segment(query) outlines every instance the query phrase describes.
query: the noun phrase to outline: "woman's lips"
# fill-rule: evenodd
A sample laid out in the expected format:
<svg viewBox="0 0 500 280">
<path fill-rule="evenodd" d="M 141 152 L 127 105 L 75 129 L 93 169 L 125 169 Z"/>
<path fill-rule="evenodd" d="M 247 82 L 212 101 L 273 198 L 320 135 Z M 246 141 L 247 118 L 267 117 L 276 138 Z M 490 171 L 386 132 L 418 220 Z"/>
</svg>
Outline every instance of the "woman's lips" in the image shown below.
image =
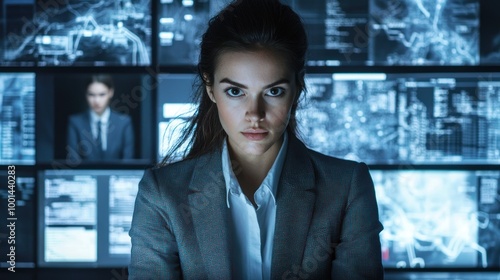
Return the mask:
<svg viewBox="0 0 500 280">
<path fill-rule="evenodd" d="M 241 133 L 247 138 L 247 139 L 256 141 L 264 139 L 268 134 L 268 132 L 267 130 L 259 129 L 252 129 L 250 130 L 246 130 Z"/>
</svg>

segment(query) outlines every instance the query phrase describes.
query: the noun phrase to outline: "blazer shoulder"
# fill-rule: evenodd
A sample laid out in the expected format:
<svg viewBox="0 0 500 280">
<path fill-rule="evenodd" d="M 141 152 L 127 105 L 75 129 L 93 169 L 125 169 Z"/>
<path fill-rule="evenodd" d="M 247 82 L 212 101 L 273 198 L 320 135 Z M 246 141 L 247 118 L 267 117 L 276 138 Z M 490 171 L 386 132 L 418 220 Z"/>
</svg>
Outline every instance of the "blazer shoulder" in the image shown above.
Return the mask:
<svg viewBox="0 0 500 280">
<path fill-rule="evenodd" d="M 159 167 L 153 167 L 148 170 L 153 174 L 160 189 L 167 191 L 171 190 L 174 191 L 187 190 L 188 186 L 189 185 L 198 160 L 199 159 L 192 159 L 184 160 L 172 163 Z"/>
<path fill-rule="evenodd" d="M 327 155 L 318 152 L 311 149 L 307 148 L 307 151 L 312 161 L 317 168 L 323 168 L 328 169 L 333 168 L 342 169 L 347 171 L 352 170 L 358 167 L 358 165 L 365 165 L 365 163 L 341 158 Z"/>
<path fill-rule="evenodd" d="M 110 118 L 112 118 L 124 121 L 131 121 L 131 119 L 130 115 L 117 112 L 113 110 L 111 110 L 110 113 Z"/>
<path fill-rule="evenodd" d="M 84 119 L 89 117 L 88 112 L 78 112 L 80 113 L 76 113 L 69 115 L 70 120 L 71 119 Z"/>
<path fill-rule="evenodd" d="M 68 118 L 69 123 L 77 123 L 79 124 L 84 122 L 88 120 L 88 113 L 86 112 L 80 112 L 82 113 L 78 113 L 70 115 Z"/>
</svg>

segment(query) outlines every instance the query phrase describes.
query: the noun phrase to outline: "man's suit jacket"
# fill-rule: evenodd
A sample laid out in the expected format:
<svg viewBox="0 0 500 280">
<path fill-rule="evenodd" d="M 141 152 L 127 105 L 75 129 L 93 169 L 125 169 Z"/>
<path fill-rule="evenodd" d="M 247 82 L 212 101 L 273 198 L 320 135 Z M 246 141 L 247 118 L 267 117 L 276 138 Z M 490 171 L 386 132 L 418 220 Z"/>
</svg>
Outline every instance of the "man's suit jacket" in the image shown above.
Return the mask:
<svg viewBox="0 0 500 280">
<path fill-rule="evenodd" d="M 99 153 L 98 147 L 91 131 L 91 121 L 90 112 L 86 112 L 70 116 L 68 124 L 67 139 L 67 146 L 68 157 L 73 160 L 105 160 L 128 159 L 132 159 L 134 155 L 134 137 L 131 119 L 129 116 L 111 111 L 108 122 L 107 139 L 107 148 L 101 156 Z"/>
<path fill-rule="evenodd" d="M 290 136 L 289 145 L 278 187 L 276 200 L 277 208 L 271 275 L 271 279 L 383 279 L 379 234 L 382 229 L 379 219 L 373 183 L 366 164 L 329 157 L 315 152 L 307 148 L 296 137 Z M 226 191 L 221 162 L 221 152 L 219 151 L 194 159 L 186 160 L 155 169 L 147 169 L 139 185 L 130 234 L 132 241 L 131 262 L 129 268 L 130 279 L 230 279 L 231 275 L 230 216 L 226 201 Z"/>
</svg>

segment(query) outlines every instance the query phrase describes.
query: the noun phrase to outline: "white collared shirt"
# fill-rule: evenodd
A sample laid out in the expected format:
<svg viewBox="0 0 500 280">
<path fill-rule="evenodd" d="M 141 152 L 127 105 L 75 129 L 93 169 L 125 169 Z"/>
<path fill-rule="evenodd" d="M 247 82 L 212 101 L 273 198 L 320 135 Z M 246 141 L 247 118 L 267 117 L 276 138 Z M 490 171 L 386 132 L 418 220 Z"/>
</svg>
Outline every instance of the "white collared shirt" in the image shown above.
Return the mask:
<svg viewBox="0 0 500 280">
<path fill-rule="evenodd" d="M 94 111 L 90 110 L 90 116 L 92 135 L 95 140 L 97 136 L 98 129 L 97 124 L 99 120 L 101 123 L 101 136 L 102 150 L 105 151 L 107 150 L 107 132 L 109 121 L 110 113 L 110 109 L 109 107 L 105 109 L 105 110 L 101 116 L 97 115 Z"/>
<path fill-rule="evenodd" d="M 288 142 L 287 132 L 285 131 L 282 145 L 274 163 L 262 183 L 254 194 L 254 198 L 257 208 L 255 208 L 249 199 L 245 196 L 231 167 L 229 154 L 227 144 L 227 139 L 224 141 L 222 153 L 222 167 L 225 180 L 227 205 L 231 212 L 231 228 L 233 237 L 230 244 L 233 251 L 233 279 L 261 279 L 266 280 L 271 278 L 271 265 L 277 206 L 275 197 L 276 196 L 278 184 L 286 153 Z"/>
</svg>

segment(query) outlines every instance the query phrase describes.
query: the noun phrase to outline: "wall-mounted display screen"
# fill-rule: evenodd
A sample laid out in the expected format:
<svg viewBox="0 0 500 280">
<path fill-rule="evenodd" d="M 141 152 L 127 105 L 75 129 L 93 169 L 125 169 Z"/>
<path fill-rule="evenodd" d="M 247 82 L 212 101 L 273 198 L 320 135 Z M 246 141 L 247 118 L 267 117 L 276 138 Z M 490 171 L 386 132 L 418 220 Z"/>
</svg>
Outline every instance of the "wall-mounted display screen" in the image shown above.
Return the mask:
<svg viewBox="0 0 500 280">
<path fill-rule="evenodd" d="M 18 168 L 10 169 L 6 168 L 0 172 L 0 179 L 2 183 L 0 189 L 0 199 L 2 207 L 0 214 L 0 218 L 5 224 L 0 232 L 0 249 L 3 253 L 0 256 L 0 269 L 9 273 L 13 273 L 6 270 L 14 265 L 15 269 L 35 268 L 36 236 L 36 223 L 35 219 L 36 215 L 35 176 L 34 172 L 23 171 Z M 9 176 L 7 170 L 14 170 L 15 174 Z M 16 183 L 12 185 L 7 183 L 12 181 Z M 11 263 L 11 257 L 15 262 Z M 15 205 L 8 205 L 13 202 Z M 8 187 L 13 186 L 13 189 Z"/>
<path fill-rule="evenodd" d="M 400 1 L 370 0 L 370 29 L 368 33 L 370 49 L 370 62 L 377 65 L 478 65 L 480 56 L 479 50 L 480 30 L 480 3 L 489 1 L 470 0 L 424 1 L 404 0 Z"/>
<path fill-rule="evenodd" d="M 37 75 L 37 94 L 41 97 L 37 99 L 38 125 L 37 161 L 73 168 L 85 163 L 108 163 L 129 164 L 151 161 L 154 142 L 150 141 L 153 128 L 149 125 L 154 116 L 151 112 L 152 101 L 151 92 L 156 83 L 154 78 L 148 75 L 138 74 L 94 73 L 44 74 Z"/>
<path fill-rule="evenodd" d="M 381 232 L 382 256 L 384 266 L 388 268 L 475 268 L 500 267 L 500 252 L 499 248 L 500 236 L 499 226 L 500 218 L 499 185 L 500 171 L 454 171 L 432 170 L 372 170 L 371 174 L 375 185 L 380 219 L 385 229 Z"/>
<path fill-rule="evenodd" d="M 0 65 L 7 66 L 136 66 L 151 64 L 151 4 L 149 0 L 130 0 L 108 1 L 99 0 L 85 1 L 70 0 L 66 1 L 31 1 L 1 0 L 0 5 L 3 15 L 0 19 L 0 42 L 1 46 Z"/>
<path fill-rule="evenodd" d="M 311 67 L 322 66 L 355 65 L 408 65 L 412 66 L 433 65 L 485 65 L 500 64 L 498 41 L 500 30 L 497 26 L 495 13 L 500 7 L 500 3 L 495 1 L 477 0 L 423 1 L 401 0 L 322 0 L 318 1 L 298 0 L 283 0 L 302 17 L 308 38 L 309 45 L 307 66 Z M 199 45 L 207 20 L 229 1 L 225 0 L 199 0 L 193 1 L 169 0 L 160 2 L 158 13 L 158 38 L 159 60 L 161 65 L 195 65 L 198 59 Z"/>
<path fill-rule="evenodd" d="M 158 143 L 158 160 L 161 161 L 175 145 L 179 139 L 182 132 L 187 126 L 196 109 L 196 107 L 192 100 L 192 96 L 194 88 L 195 78 L 195 74 L 161 74 L 158 83 L 157 107 Z M 183 156 L 181 151 L 173 157 L 179 159 Z M 185 145 L 180 149 L 185 150 L 189 147 Z"/>
<path fill-rule="evenodd" d="M 128 233 L 130 229 L 135 200 L 139 182 L 142 177 L 143 171 L 139 170 L 47 170 L 39 174 L 39 183 L 38 200 L 39 204 L 38 253 L 38 265 L 45 267 L 108 267 L 127 266 L 130 259 L 131 242 Z"/>
<path fill-rule="evenodd" d="M 35 163 L 35 91 L 35 73 L 0 73 L 0 134 L 1 138 L 0 145 L 0 164 L 26 164 L 30 165 Z"/>
<path fill-rule="evenodd" d="M 500 76 L 496 74 L 478 73 L 432 73 L 396 74 L 374 73 L 368 74 L 338 73 L 333 75 L 323 74 L 311 74 L 306 76 L 308 91 L 298 111 L 298 120 L 305 142 L 312 148 L 326 154 L 343 158 L 348 158 L 373 164 L 396 164 L 407 163 L 430 164 L 460 164 L 467 163 L 482 164 L 486 163 L 495 164 L 500 163 L 500 132 L 499 127 L 500 115 L 496 109 L 500 106 L 499 87 Z"/>
</svg>

